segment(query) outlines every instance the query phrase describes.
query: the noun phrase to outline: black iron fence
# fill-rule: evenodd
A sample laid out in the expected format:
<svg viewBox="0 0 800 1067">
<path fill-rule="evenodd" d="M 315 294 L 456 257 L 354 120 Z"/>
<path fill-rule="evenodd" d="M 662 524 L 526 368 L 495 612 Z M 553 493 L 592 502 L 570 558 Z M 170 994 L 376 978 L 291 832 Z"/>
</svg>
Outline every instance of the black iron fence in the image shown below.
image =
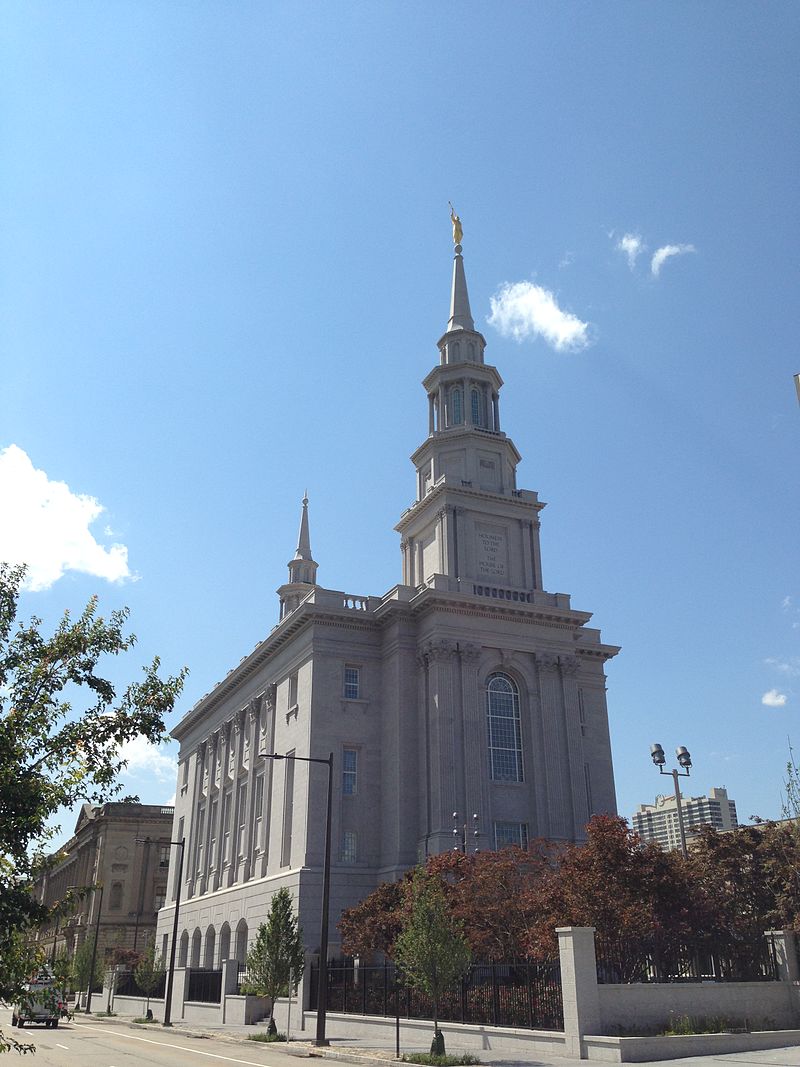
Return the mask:
<svg viewBox="0 0 800 1067">
<path fill-rule="evenodd" d="M 148 997 L 156 999 L 165 997 L 166 973 L 162 973 L 159 977 L 159 981 L 149 993 L 139 985 L 134 972 L 123 972 L 117 976 L 115 988 L 115 995 L 122 996 L 133 996 Z"/>
<path fill-rule="evenodd" d="M 188 974 L 187 990 L 185 999 L 190 1002 L 211 1003 L 217 1004 L 221 1002 L 222 986 L 222 970 L 200 969 L 189 969 Z"/>
<path fill-rule="evenodd" d="M 775 946 L 772 940 L 763 936 L 741 941 L 700 939 L 694 943 L 666 944 L 653 939 L 639 942 L 595 938 L 598 983 L 610 984 L 649 983 L 778 981 L 779 975 Z"/>
<path fill-rule="evenodd" d="M 541 964 L 533 963 L 505 964 L 474 964 L 461 981 L 443 993 L 438 1003 L 438 1019 L 444 1021 L 534 1029 L 563 1030 L 563 1006 L 559 962 Z M 408 1019 L 433 1019 L 433 1003 L 429 997 L 402 984 L 393 965 L 388 962 L 381 966 L 363 966 L 345 961 L 329 963 L 327 1009 L 332 1012 L 393 1017 L 397 1014 Z M 312 963 L 310 969 L 310 1005 L 316 1006 L 319 977 L 319 964 Z"/>
</svg>

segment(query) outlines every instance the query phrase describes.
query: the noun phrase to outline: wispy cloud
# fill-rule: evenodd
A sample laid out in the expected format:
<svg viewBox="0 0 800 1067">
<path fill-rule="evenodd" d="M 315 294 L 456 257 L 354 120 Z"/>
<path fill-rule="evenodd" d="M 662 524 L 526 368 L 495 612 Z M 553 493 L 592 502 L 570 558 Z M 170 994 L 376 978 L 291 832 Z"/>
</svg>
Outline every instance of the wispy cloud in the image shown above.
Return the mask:
<svg viewBox="0 0 800 1067">
<path fill-rule="evenodd" d="M 645 250 L 646 246 L 640 234 L 626 233 L 617 242 L 616 249 L 624 254 L 627 258 L 630 269 L 634 269 L 638 256 Z"/>
<path fill-rule="evenodd" d="M 589 344 L 589 324 L 559 307 L 555 295 L 549 290 L 532 282 L 522 281 L 513 283 L 505 283 L 491 299 L 491 313 L 487 320 L 503 337 L 509 337 L 519 342 L 540 338 L 558 352 L 578 351 Z"/>
<path fill-rule="evenodd" d="M 25 563 L 28 567 L 26 587 L 35 592 L 49 588 L 68 571 L 74 570 L 112 581 L 120 581 L 130 577 L 127 546 L 116 543 L 106 547 L 97 542 L 90 528 L 105 509 L 94 497 L 73 492 L 66 483 L 50 480 L 45 472 L 35 468 L 25 451 L 14 444 L 0 452 L 0 510 L 4 514 L 0 526 L 0 560 L 15 564 Z"/>
<path fill-rule="evenodd" d="M 696 250 L 692 244 L 669 244 L 658 248 L 651 258 L 651 272 L 654 277 L 658 277 L 660 273 L 661 268 L 667 259 L 689 253 L 694 253 Z"/>
<path fill-rule="evenodd" d="M 800 657 L 793 657 L 787 660 L 783 660 L 775 657 L 770 657 L 764 660 L 766 665 L 789 677 L 796 677 L 800 676 Z"/>
<path fill-rule="evenodd" d="M 792 598 L 789 594 L 782 599 L 781 606 L 784 611 L 788 611 L 792 605 Z"/>
<path fill-rule="evenodd" d="M 762 705 L 773 708 L 782 707 L 786 705 L 788 698 L 786 694 L 780 693 L 777 689 L 773 688 L 762 695 L 761 701 Z"/>
</svg>

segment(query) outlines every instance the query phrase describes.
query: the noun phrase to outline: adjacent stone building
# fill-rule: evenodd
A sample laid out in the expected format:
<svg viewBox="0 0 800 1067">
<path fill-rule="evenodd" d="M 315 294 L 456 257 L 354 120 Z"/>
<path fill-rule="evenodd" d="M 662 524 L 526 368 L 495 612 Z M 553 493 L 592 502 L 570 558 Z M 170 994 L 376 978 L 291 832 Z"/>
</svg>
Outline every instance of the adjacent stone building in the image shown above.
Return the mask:
<svg viewBox="0 0 800 1067">
<path fill-rule="evenodd" d="M 735 829 L 738 825 L 735 802 L 729 798 L 725 788 L 711 788 L 707 796 L 681 797 L 681 807 L 687 840 L 691 838 L 694 832 L 702 826 L 710 826 L 719 831 Z M 646 841 L 655 841 L 666 849 L 677 849 L 681 847 L 676 798 L 672 795 L 657 796 L 653 805 L 640 805 L 632 817 L 632 828 Z"/>
<path fill-rule="evenodd" d="M 603 664 L 619 650 L 602 642 L 589 613 L 572 607 L 569 595 L 545 591 L 539 538 L 542 503 L 535 492 L 517 487 L 518 451 L 500 425 L 500 372 L 485 361 L 486 343 L 471 316 L 461 246 L 455 246 L 449 321 L 438 343 L 439 360 L 423 382 L 427 401 L 428 435 L 413 455 L 417 498 L 400 516 L 402 581 L 381 596 L 355 595 L 318 586 L 309 528 L 308 501 L 304 499 L 297 550 L 279 594 L 279 623 L 173 730 L 180 747 L 174 836 L 186 839 L 178 965 L 214 966 L 227 957 L 243 958 L 277 888 L 288 885 L 295 897 L 310 950 L 318 944 L 327 778 L 326 766 L 294 760 L 264 760 L 260 753 L 333 758 L 332 952 L 339 912 L 428 855 L 453 847 L 453 829 L 469 823 L 469 836 L 482 850 L 539 837 L 580 841 L 591 813 L 616 811 Z M 171 903 L 159 914 L 159 942 L 165 949 L 174 916 Z M 172 859 L 170 902 L 175 898 L 177 856 Z"/>
<path fill-rule="evenodd" d="M 108 958 L 117 945 L 140 950 L 154 937 L 157 911 L 166 901 L 174 809 L 170 806 L 148 805 L 136 803 L 108 803 L 96 808 L 87 803 L 82 806 L 73 835 L 60 850 L 61 859 L 40 877 L 37 887 L 38 899 L 48 904 L 61 900 L 70 887 L 103 886 L 102 901 L 98 890 L 86 896 L 69 919 L 38 931 L 38 939 L 51 957 L 65 949 L 71 956 L 87 936 L 93 936 L 99 915 L 98 959 Z"/>
</svg>

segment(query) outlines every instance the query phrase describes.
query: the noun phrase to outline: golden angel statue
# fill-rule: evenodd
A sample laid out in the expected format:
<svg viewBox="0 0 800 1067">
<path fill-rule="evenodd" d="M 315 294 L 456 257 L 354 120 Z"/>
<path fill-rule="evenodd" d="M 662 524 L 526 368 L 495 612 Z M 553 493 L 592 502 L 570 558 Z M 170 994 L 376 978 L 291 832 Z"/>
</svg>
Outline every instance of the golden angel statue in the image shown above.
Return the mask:
<svg viewBox="0 0 800 1067">
<path fill-rule="evenodd" d="M 459 216 L 455 214 L 453 206 L 450 201 L 451 215 L 450 214 L 453 230 L 453 240 L 455 245 L 460 245 L 463 237 L 463 230 Z"/>
</svg>

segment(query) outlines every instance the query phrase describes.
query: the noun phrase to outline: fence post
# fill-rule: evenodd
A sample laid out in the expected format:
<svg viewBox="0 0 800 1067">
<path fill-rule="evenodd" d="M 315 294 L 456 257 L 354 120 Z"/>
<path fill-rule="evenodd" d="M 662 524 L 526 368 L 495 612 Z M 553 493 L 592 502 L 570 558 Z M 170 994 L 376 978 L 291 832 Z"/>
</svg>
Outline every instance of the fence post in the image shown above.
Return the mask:
<svg viewBox="0 0 800 1067">
<path fill-rule="evenodd" d="M 556 929 L 559 945 L 565 1036 L 567 1040 L 567 1052 L 579 1058 L 586 1058 L 583 1042 L 585 1034 L 599 1034 L 601 1029 L 601 1017 L 597 977 L 594 938 L 594 928 L 563 927 Z"/>
<path fill-rule="evenodd" d="M 174 971 L 173 982 L 172 1004 L 171 1013 L 172 1018 L 183 1018 L 185 1013 L 185 1005 L 188 982 L 189 969 L 176 967 Z"/>
</svg>

